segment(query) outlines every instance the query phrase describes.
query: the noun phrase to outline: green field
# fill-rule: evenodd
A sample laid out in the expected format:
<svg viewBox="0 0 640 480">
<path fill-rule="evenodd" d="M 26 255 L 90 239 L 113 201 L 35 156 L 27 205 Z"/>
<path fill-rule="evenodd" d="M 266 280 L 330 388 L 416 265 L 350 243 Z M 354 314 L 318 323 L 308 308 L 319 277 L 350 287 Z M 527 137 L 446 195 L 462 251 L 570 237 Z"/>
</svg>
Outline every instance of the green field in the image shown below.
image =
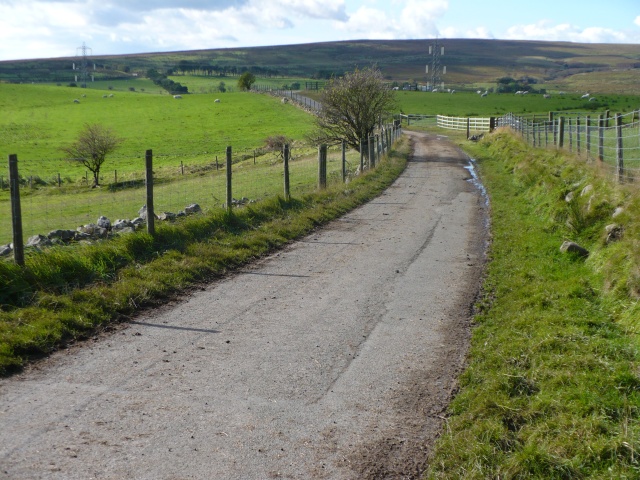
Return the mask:
<svg viewBox="0 0 640 480">
<path fill-rule="evenodd" d="M 241 93 L 226 93 L 219 104 L 213 102 L 221 94 L 184 95 L 180 101 L 165 93 L 138 89 L 133 92 L 117 83 L 111 82 L 115 90 L 80 89 L 63 86 L 22 85 L 0 84 L 0 156 L 6 159 L 9 154 L 18 154 L 21 175 L 51 178 L 58 175 L 75 180 L 84 176 L 85 171 L 62 158 L 60 147 L 74 141 L 84 123 L 99 123 L 111 128 L 126 141 L 104 167 L 124 173 L 142 170 L 144 153 L 148 149 L 152 149 L 158 165 L 201 164 L 213 161 L 216 155 L 223 156 L 227 146 L 232 146 L 235 152 L 249 151 L 261 147 L 267 137 L 282 134 L 299 141 L 310 131 L 313 118 L 293 105 L 284 104 L 272 96 Z"/>
<path fill-rule="evenodd" d="M 169 76 L 170 79 L 183 85 L 188 87 L 189 92 L 195 94 L 210 93 L 219 97 L 224 94 L 238 91 L 237 84 L 239 76 L 209 76 L 184 75 L 180 76 Z M 257 77 L 253 88 L 258 90 L 271 89 L 290 89 L 291 83 L 299 83 L 304 90 L 306 83 L 316 83 L 317 81 L 309 78 L 301 77 Z M 226 93 L 219 92 L 218 87 L 221 82 L 225 83 Z"/>
<path fill-rule="evenodd" d="M 617 95 L 611 94 L 596 97 L 598 101 L 594 102 L 584 101 L 579 94 L 551 94 L 550 99 L 538 94 L 518 95 L 508 93 L 500 94 L 489 94 L 483 98 L 475 92 L 457 92 L 453 94 L 441 92 L 435 93 L 429 92 L 399 91 L 397 96 L 400 110 L 406 114 L 445 115 L 452 116 L 499 116 L 511 113 L 522 115 L 530 115 L 535 114 L 547 117 L 549 111 L 560 112 L 584 112 L 592 115 L 602 113 L 606 110 L 614 112 L 628 112 L 640 109 L 640 96 L 634 95 Z"/>
<path fill-rule="evenodd" d="M 315 146 L 305 143 L 305 135 L 312 129 L 313 117 L 296 107 L 265 94 L 235 93 L 204 93 L 184 95 L 178 100 L 142 79 L 108 82 L 95 82 L 85 89 L 63 86 L 19 85 L 0 84 L 0 107 L 4 114 L 0 120 L 0 155 L 18 154 L 20 175 L 26 180 L 22 190 L 25 237 L 57 228 L 74 228 L 81 224 L 95 222 L 100 215 L 116 218 L 133 218 L 144 203 L 144 154 L 147 149 L 153 149 L 155 178 L 163 179 L 156 189 L 158 210 L 177 212 L 190 203 L 200 203 L 205 208 L 219 207 L 224 201 L 224 179 L 222 173 L 226 146 L 232 145 L 235 165 L 234 196 L 253 200 L 280 193 L 282 172 L 274 153 L 259 151 L 268 136 L 283 134 L 293 139 L 293 185 L 309 186 L 314 183 Z M 399 112 L 461 116 L 498 116 L 508 112 L 524 115 L 536 114 L 545 119 L 549 110 L 570 112 L 592 105 L 575 95 L 554 95 L 548 100 L 539 95 L 492 94 L 484 98 L 474 92 L 434 93 L 398 91 Z M 102 189 L 88 190 L 85 169 L 62 158 L 60 147 L 73 141 L 81 128 L 86 122 L 97 122 L 110 127 L 125 140 L 121 148 L 108 159 L 101 171 Z M 9 242 L 11 228 L 7 174 L 0 173 L 3 188 L 0 192 L 0 244 Z M 640 102 L 639 97 L 609 95 L 602 97 L 602 106 L 629 111 Z M 177 76 L 191 91 L 204 90 L 219 83 L 220 77 Z M 352 172 L 358 164 L 357 152 L 349 152 L 349 160 Z M 339 167 L 335 151 L 330 165 L 336 176 Z M 615 154 L 615 149 L 608 139 L 606 155 Z M 630 157 L 629 167 L 638 167 Z"/>
</svg>

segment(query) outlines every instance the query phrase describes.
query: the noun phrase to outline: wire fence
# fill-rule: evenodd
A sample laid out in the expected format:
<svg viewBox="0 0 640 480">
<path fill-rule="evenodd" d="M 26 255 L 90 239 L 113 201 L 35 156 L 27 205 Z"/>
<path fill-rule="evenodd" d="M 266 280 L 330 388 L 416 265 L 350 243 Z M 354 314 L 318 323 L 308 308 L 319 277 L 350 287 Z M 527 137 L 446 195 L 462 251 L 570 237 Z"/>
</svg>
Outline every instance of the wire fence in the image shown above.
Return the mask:
<svg viewBox="0 0 640 480">
<path fill-rule="evenodd" d="M 551 146 L 584 156 L 589 160 L 594 160 L 616 177 L 619 182 L 630 182 L 640 179 L 640 111 L 634 111 L 626 114 L 616 114 L 612 117 L 606 113 L 595 116 L 580 114 L 573 114 L 558 116 L 551 113 L 547 119 L 540 119 L 509 114 L 496 119 L 496 127 L 508 127 L 518 132 L 532 146 L 545 148 Z"/>
<path fill-rule="evenodd" d="M 205 211 L 238 207 L 274 196 L 297 196 L 340 182 L 347 182 L 362 171 L 375 166 L 401 134 L 400 124 L 385 124 L 372 138 L 363 140 L 360 150 L 350 149 L 342 144 L 320 146 L 295 142 L 287 146 L 287 156 L 282 149 L 259 149 L 234 152 L 230 146 L 224 154 L 211 156 L 208 161 L 188 164 L 187 159 L 193 161 L 193 155 L 179 156 L 153 155 L 152 175 L 150 180 L 146 155 L 119 162 L 119 170 L 101 172 L 99 188 L 88 188 L 93 177 L 90 173 L 76 182 L 57 176 L 46 181 L 37 175 L 40 162 L 19 159 L 15 155 L 9 158 L 10 176 L 0 178 L 0 256 L 16 252 L 15 244 L 45 246 L 59 237 L 61 230 L 67 230 L 65 241 L 74 232 L 104 235 L 113 234 L 113 224 L 137 225 L 145 216 L 146 204 L 151 203 L 156 218 L 170 220 L 187 214 L 194 205 Z M 148 194 L 150 182 L 153 187 L 153 196 L 150 203 Z M 106 222 L 101 217 L 108 219 L 108 228 L 97 228 Z M 86 182 L 84 189 L 77 186 Z"/>
<path fill-rule="evenodd" d="M 551 112 L 546 116 L 535 115 L 521 116 L 510 113 L 501 117 L 454 117 L 450 116 L 405 114 L 397 115 L 397 119 L 409 126 L 436 127 L 452 130 L 467 130 L 467 138 L 474 139 L 479 138 L 482 133 L 501 127 L 507 127 L 517 132 L 532 146 L 542 148 L 553 147 L 565 150 L 583 156 L 588 160 L 598 161 L 601 167 L 616 177 L 619 182 L 630 182 L 640 179 L 640 110 L 624 114 L 619 113 L 612 116 L 607 112 L 596 115 L 589 115 L 582 113 L 563 112 L 561 116 L 556 112 Z"/>
</svg>

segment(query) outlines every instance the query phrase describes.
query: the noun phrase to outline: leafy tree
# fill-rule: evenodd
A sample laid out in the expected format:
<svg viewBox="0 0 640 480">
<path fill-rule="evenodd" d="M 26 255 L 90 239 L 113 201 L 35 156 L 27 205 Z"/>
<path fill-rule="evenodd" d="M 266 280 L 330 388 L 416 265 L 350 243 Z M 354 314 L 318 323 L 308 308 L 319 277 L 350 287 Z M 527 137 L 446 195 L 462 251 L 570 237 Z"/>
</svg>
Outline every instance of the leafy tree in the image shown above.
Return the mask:
<svg viewBox="0 0 640 480">
<path fill-rule="evenodd" d="M 219 92 L 224 93 L 226 92 L 226 85 L 224 81 L 221 81 L 218 86 L 217 88 Z"/>
<path fill-rule="evenodd" d="M 110 129 L 99 124 L 85 124 L 76 141 L 72 144 L 68 146 L 62 147 L 62 151 L 67 154 L 70 161 L 78 162 L 92 172 L 93 176 L 93 186 L 99 186 L 99 174 L 102 166 L 106 159 L 107 155 L 116 150 L 123 141 Z"/>
<path fill-rule="evenodd" d="M 237 84 L 239 89 L 246 91 L 250 90 L 253 83 L 255 83 L 256 79 L 255 75 L 248 71 L 245 71 L 239 78 Z"/>
<path fill-rule="evenodd" d="M 391 114 L 397 106 L 395 95 L 383 79 L 379 69 L 373 67 L 346 73 L 343 77 L 331 79 L 327 84 L 321 96 L 321 109 L 316 118 L 316 140 L 321 142 L 346 141 L 348 145 L 360 151 L 361 139 L 367 139 L 373 132 L 376 125 L 385 117 Z"/>
</svg>

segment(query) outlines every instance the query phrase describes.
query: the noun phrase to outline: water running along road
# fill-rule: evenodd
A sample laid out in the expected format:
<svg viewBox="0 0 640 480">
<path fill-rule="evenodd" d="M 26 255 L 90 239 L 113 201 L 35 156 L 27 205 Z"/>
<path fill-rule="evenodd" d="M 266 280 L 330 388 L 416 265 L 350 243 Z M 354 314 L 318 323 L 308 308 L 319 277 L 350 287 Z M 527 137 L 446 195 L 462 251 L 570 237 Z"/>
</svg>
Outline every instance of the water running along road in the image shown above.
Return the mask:
<svg viewBox="0 0 640 480">
<path fill-rule="evenodd" d="M 0 479 L 289 479 L 416 478 L 425 469 L 429 450 L 440 430 L 445 410 L 464 362 L 470 333 L 470 308 L 479 287 L 486 240 L 484 199 L 470 180 L 467 157 L 442 137 L 409 132 L 415 151 L 404 174 L 379 197 L 311 235 L 176 304 L 145 313 L 111 335 L 59 353 L 19 375 L 0 380 Z"/>
</svg>

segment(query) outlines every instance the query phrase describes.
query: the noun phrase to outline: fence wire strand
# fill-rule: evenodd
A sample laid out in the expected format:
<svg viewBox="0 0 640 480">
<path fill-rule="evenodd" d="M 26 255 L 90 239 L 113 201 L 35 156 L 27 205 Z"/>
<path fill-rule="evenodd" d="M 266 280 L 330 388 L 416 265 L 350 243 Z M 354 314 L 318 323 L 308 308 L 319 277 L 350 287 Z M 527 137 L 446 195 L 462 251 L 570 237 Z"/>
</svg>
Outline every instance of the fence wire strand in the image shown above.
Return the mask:
<svg viewBox="0 0 640 480">
<path fill-rule="evenodd" d="M 101 216 L 107 217 L 112 224 L 117 220 L 135 220 L 146 201 L 145 158 L 141 155 L 134 158 L 119 158 L 117 170 L 101 169 L 99 187 L 89 188 L 94 178 L 89 171 L 73 179 L 56 174 L 47 179 L 38 176 L 39 160 L 19 159 L 23 239 L 38 235 L 46 236 L 53 230 L 76 230 L 83 225 L 96 224 Z M 161 153 L 153 155 L 153 199 L 155 213 L 180 214 L 188 205 L 197 204 L 205 211 L 226 208 L 226 154 L 190 154 L 181 156 Z M 283 195 L 284 189 L 283 157 L 281 152 L 257 148 L 232 152 L 232 194 L 234 207 L 244 205 L 277 195 Z M 289 174 L 291 195 L 299 195 L 318 189 L 318 146 L 293 142 L 290 146 Z M 360 152 L 348 148 L 345 156 L 346 180 L 342 172 L 342 148 L 339 144 L 329 146 L 327 152 L 327 185 L 347 180 L 358 173 L 360 166 Z M 8 176 L 0 180 L 0 246 L 10 243 L 12 236 L 12 218 Z M 377 149 L 389 149 L 388 145 L 381 134 Z M 395 132 L 394 140 L 398 138 L 400 131 L 399 127 Z"/>
</svg>

